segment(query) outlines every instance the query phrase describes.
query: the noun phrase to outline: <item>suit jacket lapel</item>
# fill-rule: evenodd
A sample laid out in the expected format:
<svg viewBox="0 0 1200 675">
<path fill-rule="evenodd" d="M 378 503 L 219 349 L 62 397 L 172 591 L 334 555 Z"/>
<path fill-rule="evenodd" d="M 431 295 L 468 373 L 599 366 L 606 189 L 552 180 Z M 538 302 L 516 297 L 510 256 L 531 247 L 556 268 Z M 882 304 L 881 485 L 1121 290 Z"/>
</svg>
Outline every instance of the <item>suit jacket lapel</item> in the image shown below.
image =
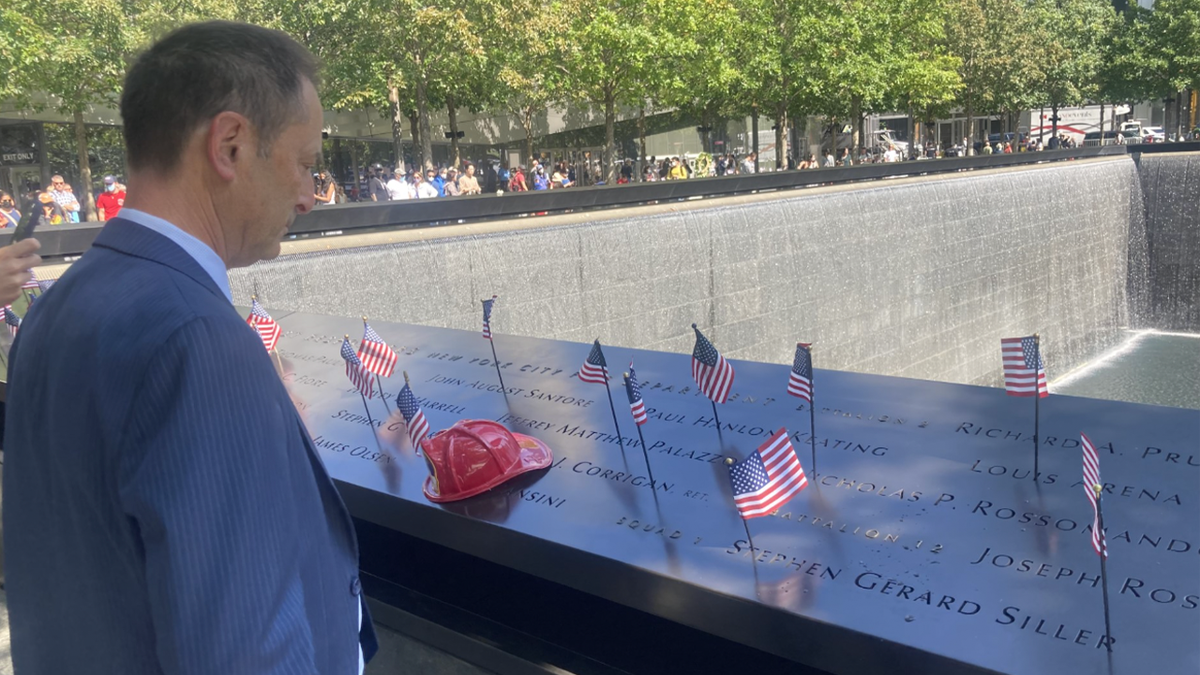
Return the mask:
<svg viewBox="0 0 1200 675">
<path fill-rule="evenodd" d="M 107 223 L 92 245 L 109 249 L 162 264 L 172 268 L 194 280 L 202 286 L 223 300 L 227 301 L 226 297 L 207 272 L 184 250 L 168 238 L 149 229 L 118 216 Z"/>
</svg>

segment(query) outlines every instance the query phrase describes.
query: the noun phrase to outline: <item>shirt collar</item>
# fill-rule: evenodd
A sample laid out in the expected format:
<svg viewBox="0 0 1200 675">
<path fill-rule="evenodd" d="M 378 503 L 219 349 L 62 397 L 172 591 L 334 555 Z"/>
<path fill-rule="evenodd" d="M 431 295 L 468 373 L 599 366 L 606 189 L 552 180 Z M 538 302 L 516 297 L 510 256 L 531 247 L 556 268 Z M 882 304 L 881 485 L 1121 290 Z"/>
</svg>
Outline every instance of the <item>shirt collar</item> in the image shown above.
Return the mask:
<svg viewBox="0 0 1200 675">
<path fill-rule="evenodd" d="M 232 305 L 232 297 L 227 270 L 224 263 L 214 250 L 199 239 L 166 220 L 135 209 L 124 207 L 120 213 L 120 217 L 147 228 L 167 238 L 177 245 L 196 261 L 213 280 Z"/>
</svg>

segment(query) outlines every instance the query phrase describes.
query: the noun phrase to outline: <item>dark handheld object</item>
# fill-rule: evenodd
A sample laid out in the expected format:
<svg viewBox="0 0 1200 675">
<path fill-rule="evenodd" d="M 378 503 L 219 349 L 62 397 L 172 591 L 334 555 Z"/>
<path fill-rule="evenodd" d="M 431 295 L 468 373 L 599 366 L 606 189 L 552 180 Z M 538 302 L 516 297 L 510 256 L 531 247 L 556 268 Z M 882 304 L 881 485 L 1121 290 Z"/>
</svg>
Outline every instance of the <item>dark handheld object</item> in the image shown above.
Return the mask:
<svg viewBox="0 0 1200 675">
<path fill-rule="evenodd" d="M 32 236 L 38 221 L 35 211 L 40 210 L 41 205 L 34 205 L 39 207 L 38 209 L 27 209 L 25 213 L 19 222 L 15 230 L 12 240 L 13 243 L 26 239 Z"/>
</svg>

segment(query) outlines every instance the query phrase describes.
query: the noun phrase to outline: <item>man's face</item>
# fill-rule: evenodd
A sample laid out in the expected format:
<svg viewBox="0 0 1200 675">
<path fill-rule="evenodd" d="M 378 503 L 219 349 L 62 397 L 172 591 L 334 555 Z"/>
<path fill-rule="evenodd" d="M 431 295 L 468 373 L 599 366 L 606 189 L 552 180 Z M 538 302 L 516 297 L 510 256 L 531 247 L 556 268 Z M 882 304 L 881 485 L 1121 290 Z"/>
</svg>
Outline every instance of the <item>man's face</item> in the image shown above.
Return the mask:
<svg viewBox="0 0 1200 675">
<path fill-rule="evenodd" d="M 320 101 L 312 84 L 305 79 L 302 86 L 301 98 L 303 109 L 271 144 L 268 155 L 262 158 L 256 147 L 246 148 L 248 161 L 239 169 L 236 205 L 229 218 L 240 231 L 226 231 L 227 264 L 231 267 L 246 266 L 258 261 L 275 258 L 280 252 L 280 243 L 296 216 L 311 211 L 316 203 L 313 191 L 312 170 L 321 156 L 323 119 Z"/>
</svg>

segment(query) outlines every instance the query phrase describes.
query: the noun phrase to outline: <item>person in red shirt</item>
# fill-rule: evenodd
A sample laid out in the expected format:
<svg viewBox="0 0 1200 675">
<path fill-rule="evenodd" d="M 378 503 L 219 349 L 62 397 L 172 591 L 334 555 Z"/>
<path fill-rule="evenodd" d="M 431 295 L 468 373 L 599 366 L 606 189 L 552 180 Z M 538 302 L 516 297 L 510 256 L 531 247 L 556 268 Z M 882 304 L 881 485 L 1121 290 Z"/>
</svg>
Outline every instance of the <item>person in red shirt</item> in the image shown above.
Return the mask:
<svg viewBox="0 0 1200 675">
<path fill-rule="evenodd" d="M 96 204 L 98 215 L 101 221 L 106 221 L 116 217 L 123 206 L 126 196 L 123 186 L 119 184 L 114 176 L 109 175 L 104 177 L 105 192 L 97 197 Z"/>
</svg>

